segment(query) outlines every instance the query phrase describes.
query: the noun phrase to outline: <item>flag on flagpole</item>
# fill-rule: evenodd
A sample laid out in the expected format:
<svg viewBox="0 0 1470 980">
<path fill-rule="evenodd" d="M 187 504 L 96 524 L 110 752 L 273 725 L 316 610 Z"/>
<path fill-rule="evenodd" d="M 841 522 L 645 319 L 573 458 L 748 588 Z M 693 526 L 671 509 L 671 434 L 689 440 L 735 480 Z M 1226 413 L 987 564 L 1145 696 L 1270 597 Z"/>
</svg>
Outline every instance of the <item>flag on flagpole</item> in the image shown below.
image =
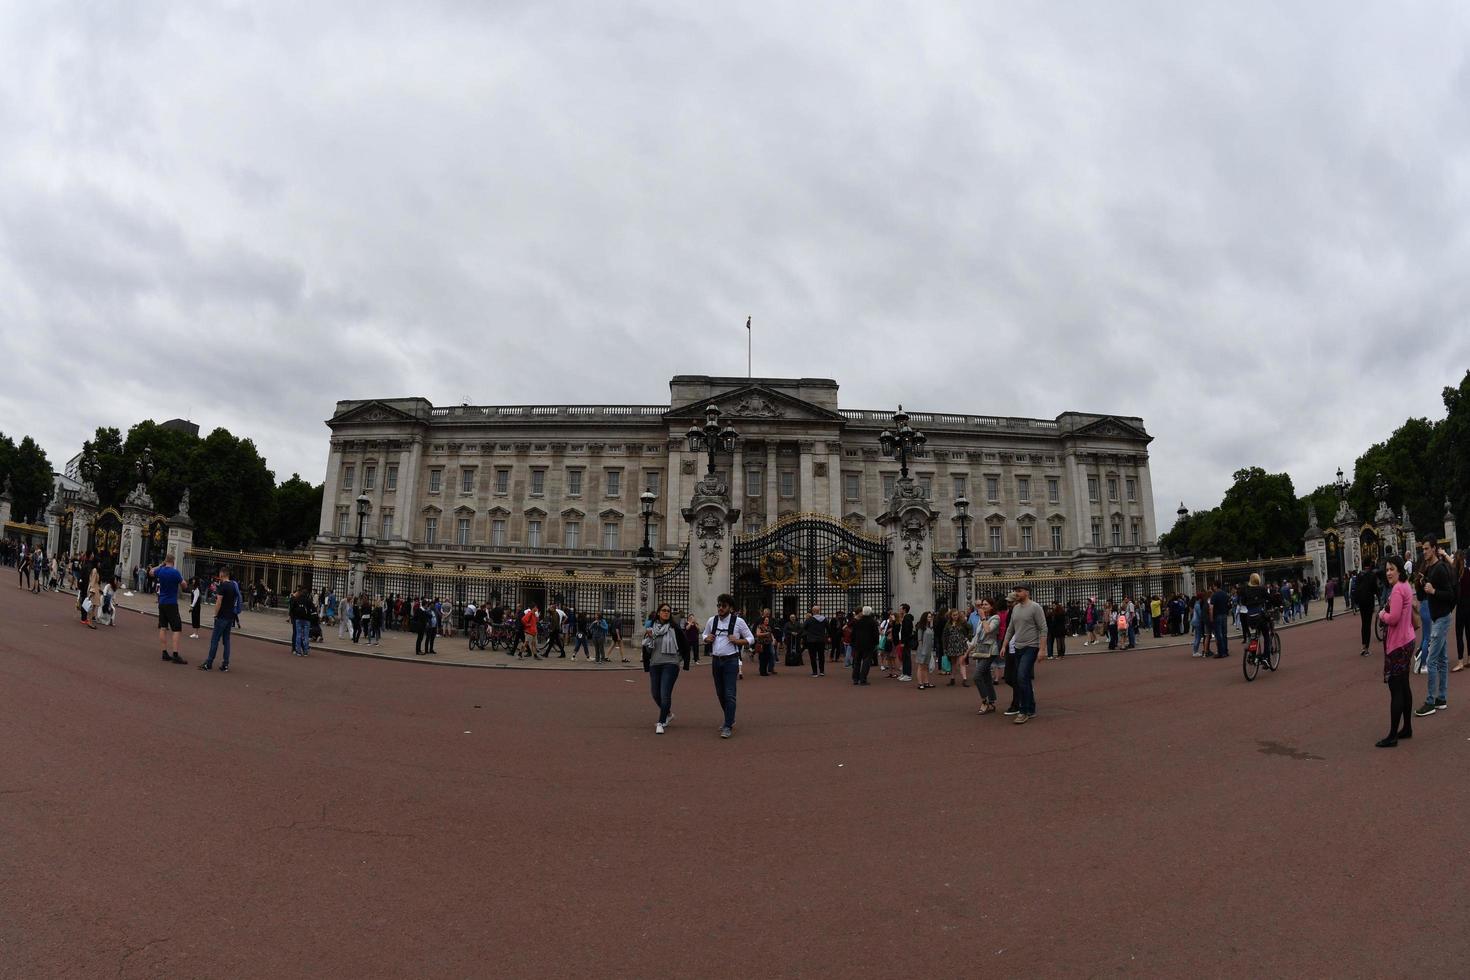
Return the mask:
<svg viewBox="0 0 1470 980">
<path fill-rule="evenodd" d="M 751 330 L 751 318 L 752 317 L 748 316 L 746 325 L 747 331 Z"/>
</svg>

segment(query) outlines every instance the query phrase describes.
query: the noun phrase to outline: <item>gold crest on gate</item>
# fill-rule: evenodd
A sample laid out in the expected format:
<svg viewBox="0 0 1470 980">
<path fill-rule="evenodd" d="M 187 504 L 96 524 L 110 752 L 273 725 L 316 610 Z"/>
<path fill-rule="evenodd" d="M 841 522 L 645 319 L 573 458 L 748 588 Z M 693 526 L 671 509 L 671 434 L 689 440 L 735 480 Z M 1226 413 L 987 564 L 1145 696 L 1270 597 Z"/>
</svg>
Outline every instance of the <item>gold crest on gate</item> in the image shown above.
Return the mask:
<svg viewBox="0 0 1470 980">
<path fill-rule="evenodd" d="M 832 585 L 842 588 L 851 588 L 861 580 L 862 560 L 845 548 L 840 548 L 827 558 L 827 578 Z"/>
<path fill-rule="evenodd" d="M 760 575 L 762 583 L 768 586 L 779 588 L 795 584 L 800 573 L 800 563 L 797 557 L 780 550 L 775 550 L 763 557 L 760 563 Z"/>
</svg>

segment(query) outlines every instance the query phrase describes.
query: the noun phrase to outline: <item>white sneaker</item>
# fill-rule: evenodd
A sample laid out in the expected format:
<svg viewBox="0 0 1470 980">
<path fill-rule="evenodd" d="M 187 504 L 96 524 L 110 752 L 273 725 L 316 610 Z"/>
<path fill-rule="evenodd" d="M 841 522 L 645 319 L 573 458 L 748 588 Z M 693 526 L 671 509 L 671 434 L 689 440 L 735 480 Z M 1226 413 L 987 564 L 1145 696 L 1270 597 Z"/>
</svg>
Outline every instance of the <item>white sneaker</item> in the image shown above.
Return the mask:
<svg viewBox="0 0 1470 980">
<path fill-rule="evenodd" d="M 195 639 L 199 638 L 199 634 L 195 633 L 191 633 L 189 638 L 194 639 Z"/>
<path fill-rule="evenodd" d="M 907 682 L 912 681 L 912 677 L 909 675 L 900 675 L 898 679 L 902 682 Z"/>
<path fill-rule="evenodd" d="M 666 725 L 663 723 L 656 723 L 655 730 L 655 734 L 665 734 Z"/>
<path fill-rule="evenodd" d="M 672 724 L 675 719 L 675 716 L 671 711 L 667 717 L 665 724 L 664 722 L 665 727 Z"/>
</svg>

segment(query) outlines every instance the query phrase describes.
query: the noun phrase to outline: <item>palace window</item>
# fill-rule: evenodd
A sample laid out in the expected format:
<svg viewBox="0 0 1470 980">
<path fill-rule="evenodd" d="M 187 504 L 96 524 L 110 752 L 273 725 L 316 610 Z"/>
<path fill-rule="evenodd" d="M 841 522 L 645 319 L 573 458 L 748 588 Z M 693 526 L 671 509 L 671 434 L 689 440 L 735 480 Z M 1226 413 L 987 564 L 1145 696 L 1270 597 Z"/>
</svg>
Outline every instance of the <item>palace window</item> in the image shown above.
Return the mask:
<svg viewBox="0 0 1470 980">
<path fill-rule="evenodd" d="M 605 478 L 606 496 L 610 498 L 621 497 L 621 482 L 622 470 L 609 469 L 605 471 Z"/>
<path fill-rule="evenodd" d="M 340 506 L 337 510 L 337 535 L 340 537 L 346 537 L 349 532 L 349 512 L 347 508 Z"/>
<path fill-rule="evenodd" d="M 986 500 L 990 503 L 997 503 L 999 500 L 999 478 L 992 476 L 985 477 Z"/>
<path fill-rule="evenodd" d="M 370 491 L 376 489 L 376 477 L 377 469 L 376 465 L 367 464 L 364 468 L 363 490 Z"/>
<path fill-rule="evenodd" d="M 1135 478 L 1127 478 L 1125 481 L 1125 487 L 1126 497 L 1128 501 L 1133 502 L 1137 500 L 1137 483 Z"/>
<path fill-rule="evenodd" d="M 392 538 L 393 518 L 394 514 L 392 509 L 384 509 L 381 514 L 381 537 L 386 540 Z"/>
<path fill-rule="evenodd" d="M 882 490 L 884 499 L 887 500 L 895 493 L 897 476 L 894 474 L 886 473 L 882 475 Z"/>
<path fill-rule="evenodd" d="M 846 473 L 843 475 L 844 487 L 844 496 L 847 501 L 860 501 L 861 481 L 860 474 L 854 473 Z"/>
<path fill-rule="evenodd" d="M 577 468 L 572 469 L 568 469 L 566 475 L 566 492 L 569 497 L 580 497 L 582 494 L 583 470 Z"/>
<path fill-rule="evenodd" d="M 1131 545 L 1138 546 L 1142 545 L 1141 523 L 1138 519 L 1132 519 L 1130 529 Z"/>
<path fill-rule="evenodd" d="M 1093 547 L 1101 547 L 1102 543 L 1101 519 L 1094 518 L 1091 522 L 1091 539 Z"/>
<path fill-rule="evenodd" d="M 1021 502 L 1030 502 L 1030 480 L 1029 476 L 1018 476 L 1016 479 L 1018 500 Z"/>
<path fill-rule="evenodd" d="M 1089 501 L 1093 503 L 1099 502 L 1099 482 L 1097 477 L 1090 475 L 1087 479 Z"/>
<path fill-rule="evenodd" d="M 762 524 L 760 520 L 756 519 L 746 520 L 745 531 L 748 534 L 754 534 L 760 532 L 762 529 Z"/>
<path fill-rule="evenodd" d="M 612 521 L 608 521 L 603 523 L 603 549 L 609 551 L 618 550 L 620 539 L 620 523 Z"/>
<path fill-rule="evenodd" d="M 753 468 L 746 471 L 746 492 L 748 497 L 753 498 L 757 498 L 761 496 L 763 492 L 761 470 Z"/>
<path fill-rule="evenodd" d="M 1048 502 L 1052 504 L 1058 504 L 1060 501 L 1059 484 L 1059 478 L 1051 477 L 1047 479 L 1047 494 Z"/>
<path fill-rule="evenodd" d="M 656 470 L 643 470 L 644 484 L 644 490 L 654 492 L 656 495 L 660 489 L 660 471 Z"/>
<path fill-rule="evenodd" d="M 1116 477 L 1109 477 L 1107 480 L 1107 485 L 1108 499 L 1115 502 L 1118 498 L 1118 482 Z"/>
<path fill-rule="evenodd" d="M 1062 543 L 1062 526 L 1054 524 L 1050 527 L 1051 547 L 1051 551 L 1061 551 L 1063 546 Z"/>
<path fill-rule="evenodd" d="M 923 497 L 928 498 L 932 496 L 932 477 L 929 475 L 920 475 L 917 480 L 919 491 Z"/>
<path fill-rule="evenodd" d="M 511 469 L 502 467 L 495 470 L 494 494 L 502 496 L 508 494 Z"/>
<path fill-rule="evenodd" d="M 498 547 L 504 547 L 506 544 L 507 530 L 507 521 L 503 518 L 496 518 L 491 520 L 491 545 Z"/>
<path fill-rule="evenodd" d="M 476 467 L 462 467 L 461 478 L 461 494 L 472 494 L 474 490 Z"/>
<path fill-rule="evenodd" d="M 959 499 L 967 497 L 967 475 L 952 475 L 953 487 L 953 495 L 954 499 Z"/>
<path fill-rule="evenodd" d="M 567 521 L 564 526 L 564 547 L 569 548 L 580 548 L 580 521 Z"/>
<path fill-rule="evenodd" d="M 1122 547 L 1122 529 L 1120 521 L 1115 520 L 1111 522 L 1111 538 L 1113 547 Z"/>
<path fill-rule="evenodd" d="M 990 525 L 988 529 L 989 541 L 989 550 L 992 552 L 1000 552 L 1002 549 L 1002 528 L 998 525 Z"/>
<path fill-rule="evenodd" d="M 536 519 L 528 520 L 527 527 L 527 545 L 531 548 L 540 548 L 542 544 L 542 521 Z"/>
<path fill-rule="evenodd" d="M 1024 552 L 1029 552 L 1033 550 L 1033 543 L 1034 528 L 1029 524 L 1023 524 L 1020 529 L 1021 531 L 1021 547 Z"/>
<path fill-rule="evenodd" d="M 779 492 L 781 497 L 786 498 L 793 498 L 795 495 L 795 472 L 789 471 L 782 471 L 779 475 Z"/>
<path fill-rule="evenodd" d="M 436 544 L 438 519 L 435 517 L 427 517 L 425 520 L 425 538 L 426 544 Z"/>
<path fill-rule="evenodd" d="M 442 482 L 442 469 L 434 468 L 429 471 L 429 492 L 432 494 L 437 494 L 441 492 Z"/>
<path fill-rule="evenodd" d="M 396 491 L 398 472 L 398 468 L 397 464 L 391 464 L 387 466 L 385 473 L 384 488 L 387 491 Z"/>
<path fill-rule="evenodd" d="M 546 470 L 543 468 L 535 468 L 531 470 L 530 490 L 530 494 L 534 496 L 544 496 L 545 492 L 545 484 Z"/>
<path fill-rule="evenodd" d="M 466 518 L 457 518 L 456 535 L 456 544 L 465 546 L 470 544 L 470 519 Z"/>
<path fill-rule="evenodd" d="M 355 467 L 353 464 L 346 464 L 343 468 L 342 489 L 350 491 L 354 489 Z"/>
</svg>

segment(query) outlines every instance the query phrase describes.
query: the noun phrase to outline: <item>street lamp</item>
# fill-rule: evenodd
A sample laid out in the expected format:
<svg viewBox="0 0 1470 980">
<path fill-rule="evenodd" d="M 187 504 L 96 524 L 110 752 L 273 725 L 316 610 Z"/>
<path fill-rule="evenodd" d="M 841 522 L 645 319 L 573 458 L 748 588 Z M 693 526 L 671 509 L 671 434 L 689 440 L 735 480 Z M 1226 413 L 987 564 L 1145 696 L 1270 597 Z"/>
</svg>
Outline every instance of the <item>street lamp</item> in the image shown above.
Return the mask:
<svg viewBox="0 0 1470 980">
<path fill-rule="evenodd" d="M 902 480 L 908 478 L 908 460 L 910 452 L 920 451 L 927 441 L 925 434 L 912 428 L 909 424 L 909 415 L 905 413 L 901 405 L 892 418 L 894 426 L 893 432 L 885 429 L 879 436 L 880 445 L 884 454 L 888 456 L 897 455 L 900 463 Z"/>
<path fill-rule="evenodd" d="M 1381 503 L 1385 502 L 1390 485 L 1381 472 L 1375 474 L 1375 480 L 1372 486 L 1374 492 L 1377 500 Z"/>
<path fill-rule="evenodd" d="M 717 452 L 734 452 L 738 437 L 736 431 L 727 425 L 721 426 L 719 409 L 713 405 L 706 407 L 706 422 L 702 429 L 692 424 L 686 435 L 691 453 L 706 451 L 708 455 L 707 475 L 713 477 L 716 468 L 715 457 Z"/>
<path fill-rule="evenodd" d="M 136 467 L 139 481 L 146 484 L 150 480 L 154 470 L 153 458 L 150 448 L 145 446 L 142 450 L 137 461 Z"/>
<path fill-rule="evenodd" d="M 365 523 L 371 509 L 371 500 L 364 492 L 356 500 L 356 507 L 358 518 L 358 528 L 356 550 L 361 552 L 363 548 L 363 539 Z"/>
<path fill-rule="evenodd" d="M 972 519 L 968 513 L 969 502 L 963 495 L 955 500 L 954 505 L 956 513 L 956 521 L 959 527 L 960 537 L 959 546 L 956 552 L 956 561 L 969 560 L 972 556 L 968 546 L 967 528 Z"/>
<path fill-rule="evenodd" d="M 1333 485 L 1339 499 L 1344 499 L 1350 486 L 1345 479 L 1343 471 L 1340 466 L 1336 472 L 1336 479 Z"/>
<path fill-rule="evenodd" d="M 637 557 L 641 559 L 651 559 L 655 556 L 650 541 L 650 523 L 657 495 L 650 489 L 646 489 L 640 495 L 640 507 L 643 518 L 643 540 L 641 548 L 638 550 Z"/>
</svg>

